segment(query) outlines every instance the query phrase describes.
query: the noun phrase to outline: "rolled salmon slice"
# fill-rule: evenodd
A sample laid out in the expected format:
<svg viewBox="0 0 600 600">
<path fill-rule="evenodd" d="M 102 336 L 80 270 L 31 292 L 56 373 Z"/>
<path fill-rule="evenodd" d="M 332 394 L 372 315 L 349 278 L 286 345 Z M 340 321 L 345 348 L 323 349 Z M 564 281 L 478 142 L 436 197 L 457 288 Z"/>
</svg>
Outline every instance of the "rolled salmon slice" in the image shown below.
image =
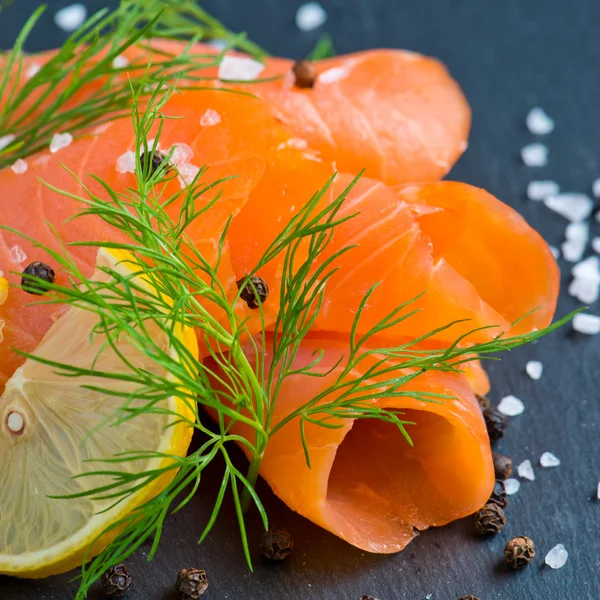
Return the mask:
<svg viewBox="0 0 600 600">
<path fill-rule="evenodd" d="M 401 420 L 416 423 L 405 426 L 414 444 L 410 446 L 395 425 L 375 420 L 331 419 L 328 423 L 340 425 L 336 430 L 306 423 L 305 434 L 311 465 L 307 465 L 302 445 L 299 419 L 292 420 L 274 434 L 266 450 L 260 473 L 279 497 L 292 509 L 357 547 L 370 552 L 391 553 L 401 551 L 420 532 L 432 526 L 440 526 L 477 511 L 488 499 L 494 483 L 494 476 L 489 440 L 477 401 L 466 379 L 460 375 L 428 371 L 405 386 L 404 390 L 453 396 L 440 402 L 425 402 L 406 397 L 369 401 L 374 405 L 396 411 Z M 319 349 L 325 350 L 324 360 L 316 369 L 322 374 L 333 368 L 332 372 L 321 378 L 293 376 L 285 380 L 275 409 L 273 425 L 304 405 L 333 383 L 342 367 L 333 367 L 348 350 L 348 341 L 310 338 L 304 341 L 293 368 L 302 368 L 310 363 Z M 253 433 L 241 427 L 236 430 L 253 442 Z M 352 373 L 352 377 L 360 376 L 369 365 L 367 360 L 359 372 Z"/>
<path fill-rule="evenodd" d="M 388 184 L 436 180 L 442 178 L 466 149 L 471 120 L 470 108 L 458 85 L 440 61 L 404 50 L 383 49 L 360 52 L 315 62 L 317 78 L 313 89 L 302 89 L 295 86 L 291 71 L 293 60 L 266 57 L 264 70 L 258 77 L 276 79 L 255 84 L 221 84 L 228 88 L 241 88 L 261 98 L 279 120 L 289 127 L 298 140 L 305 143 L 325 160 L 336 161 L 338 171 L 356 174 L 365 168 L 368 176 Z M 69 101 L 70 105 L 83 104 L 86 99 L 103 92 L 110 81 L 106 78 L 93 82 Z M 145 68 L 149 58 L 163 60 L 163 56 L 135 46 L 124 53 L 133 64 L 141 64 Z M 179 56 L 187 44 L 175 41 L 153 41 L 153 47 Z M 217 51 L 208 45 L 197 44 L 194 50 L 198 64 L 208 64 Z M 23 73 L 33 64 L 43 64 L 56 53 L 52 51 L 25 58 Z M 206 67 L 196 73 L 199 77 L 218 78 L 218 68 Z"/>
</svg>

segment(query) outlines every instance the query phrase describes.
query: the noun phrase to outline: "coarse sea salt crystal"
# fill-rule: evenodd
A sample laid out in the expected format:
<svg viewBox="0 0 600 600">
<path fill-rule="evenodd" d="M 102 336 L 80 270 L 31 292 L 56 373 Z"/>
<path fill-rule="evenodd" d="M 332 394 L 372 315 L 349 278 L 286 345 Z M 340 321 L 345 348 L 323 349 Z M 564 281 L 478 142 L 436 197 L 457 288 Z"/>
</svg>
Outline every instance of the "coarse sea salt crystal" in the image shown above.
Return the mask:
<svg viewBox="0 0 600 600">
<path fill-rule="evenodd" d="M 214 39 L 207 42 L 208 45 L 220 51 L 221 51 L 228 47 L 229 43 L 227 40 L 223 39 Z"/>
<path fill-rule="evenodd" d="M 521 149 L 521 156 L 525 165 L 531 167 L 542 167 L 547 165 L 548 161 L 548 148 L 544 144 L 535 142 L 537 143 L 532 143 L 525 146 Z"/>
<path fill-rule="evenodd" d="M 574 297 L 584 304 L 591 304 L 597 301 L 600 297 L 600 285 L 596 282 L 589 280 L 578 278 L 574 278 L 569 285 L 568 292 L 572 297 Z"/>
<path fill-rule="evenodd" d="M 587 335 L 597 335 L 600 331 L 600 317 L 587 313 L 579 313 L 573 318 L 572 323 L 573 329 L 578 332 Z"/>
<path fill-rule="evenodd" d="M 200 169 L 196 166 L 189 164 L 183 164 L 178 167 L 180 184 L 183 190 L 188 185 L 192 184 Z"/>
<path fill-rule="evenodd" d="M 6 134 L 8 135 L 0 136 L 0 151 L 4 149 L 14 142 L 16 140 L 16 136 L 13 134 Z"/>
<path fill-rule="evenodd" d="M 29 79 L 33 78 L 40 70 L 42 66 L 38 63 L 32 63 L 27 70 L 25 74 L 25 78 Z"/>
<path fill-rule="evenodd" d="M 51 140 L 50 147 L 50 152 L 55 153 L 64 148 L 69 146 L 73 142 L 73 138 L 70 133 L 66 132 L 67 133 L 58 133 L 54 134 Z"/>
<path fill-rule="evenodd" d="M 13 245 L 10 250 L 10 257 L 11 261 L 15 263 L 20 264 L 24 263 L 28 259 L 27 255 L 23 249 L 18 245 Z"/>
<path fill-rule="evenodd" d="M 554 122 L 552 118 L 548 116 L 546 112 L 541 107 L 535 107 L 531 109 L 526 118 L 526 125 L 530 132 L 536 135 L 545 135 L 551 133 L 554 128 Z"/>
<path fill-rule="evenodd" d="M 536 180 L 529 182 L 527 188 L 527 195 L 530 200 L 540 201 L 549 196 L 553 196 L 559 194 L 560 190 L 559 186 L 556 182 L 548 180 Z"/>
<path fill-rule="evenodd" d="M 518 475 L 522 478 L 532 481 L 536 480 L 535 479 L 535 474 L 532 465 L 531 461 L 528 459 L 519 464 L 517 468 Z"/>
<path fill-rule="evenodd" d="M 135 173 L 136 169 L 135 153 L 132 151 L 128 151 L 116 159 L 116 168 L 117 172 L 122 173 Z"/>
<path fill-rule="evenodd" d="M 300 6 L 296 13 L 295 20 L 296 26 L 302 31 L 311 31 L 323 25 L 327 19 L 327 14 L 324 8 L 317 2 L 309 2 Z"/>
<path fill-rule="evenodd" d="M 171 154 L 171 161 L 175 166 L 179 167 L 188 164 L 193 157 L 194 153 L 192 148 L 188 144 L 182 143 L 176 143 L 172 145 L 167 154 Z"/>
<path fill-rule="evenodd" d="M 551 196 L 544 199 L 544 203 L 548 208 L 572 221 L 582 221 L 589 217 L 594 208 L 594 204 L 591 198 L 585 194 L 577 193 L 563 193 L 555 196 Z"/>
<path fill-rule="evenodd" d="M 77 3 L 61 9 L 56 12 L 54 16 L 54 23 L 61 29 L 68 32 L 76 31 L 84 22 L 87 16 L 87 8 L 82 3 Z"/>
<path fill-rule="evenodd" d="M 544 452 L 540 458 L 540 465 L 546 468 L 559 466 L 561 462 L 560 459 L 550 452 Z"/>
<path fill-rule="evenodd" d="M 563 256 L 566 261 L 571 262 L 577 262 L 582 258 L 585 251 L 586 241 L 567 240 L 567 241 L 563 243 L 561 247 Z"/>
<path fill-rule="evenodd" d="M 117 56 L 113 59 L 112 64 L 113 68 L 117 69 L 121 69 L 126 67 L 129 65 L 129 61 L 125 56 L 121 55 Z"/>
<path fill-rule="evenodd" d="M 16 174 L 21 174 L 25 173 L 28 169 L 28 165 L 27 162 L 22 159 L 18 159 L 11 167 L 11 170 Z"/>
<path fill-rule="evenodd" d="M 549 246 L 549 249 L 555 259 L 559 259 L 561 254 L 559 249 L 553 246 Z"/>
<path fill-rule="evenodd" d="M 321 83 L 328 84 L 333 83 L 345 78 L 348 74 L 348 69 L 345 67 L 334 67 L 321 73 L 318 77 L 318 81 Z"/>
<path fill-rule="evenodd" d="M 200 120 L 200 125 L 206 127 L 211 126 L 215 126 L 221 122 L 221 117 L 219 113 L 213 109 L 208 108 L 202 116 Z"/>
<path fill-rule="evenodd" d="M 525 407 L 522 401 L 513 395 L 509 395 L 501 400 L 498 405 L 497 410 L 502 414 L 508 416 L 517 416 L 523 413 L 525 409 Z"/>
<path fill-rule="evenodd" d="M 571 272 L 574 277 L 600 283 L 600 257 L 594 255 L 578 263 L 572 268 Z"/>
<path fill-rule="evenodd" d="M 600 482 L 598 482 L 597 491 L 597 497 L 600 501 Z"/>
<path fill-rule="evenodd" d="M 516 494 L 519 490 L 521 485 L 519 480 L 512 478 L 508 478 L 510 479 L 505 480 L 504 484 L 505 490 L 507 495 L 512 495 Z"/>
<path fill-rule="evenodd" d="M 558 544 L 550 550 L 545 557 L 545 563 L 553 569 L 559 569 L 563 567 L 567 561 L 568 557 L 568 553 L 563 544 Z"/>
<path fill-rule="evenodd" d="M 526 371 L 529 376 L 534 380 L 539 380 L 543 373 L 543 364 L 539 361 L 529 361 L 526 365 Z"/>
<path fill-rule="evenodd" d="M 572 222 L 567 225 L 565 232 L 565 236 L 567 240 L 576 241 L 581 241 L 586 242 L 589 238 L 589 224 L 586 222 Z"/>
<path fill-rule="evenodd" d="M 223 57 L 219 66 L 218 73 L 219 79 L 224 80 L 250 81 L 256 79 L 265 68 L 263 64 L 250 58 L 235 56 L 227 56 Z"/>
<path fill-rule="evenodd" d="M 591 244 L 593 251 L 599 254 L 600 254 L 600 237 L 594 237 L 591 242 Z"/>
<path fill-rule="evenodd" d="M 600 177 L 593 182 L 592 187 L 592 191 L 594 196 L 598 198 L 600 198 Z"/>
</svg>

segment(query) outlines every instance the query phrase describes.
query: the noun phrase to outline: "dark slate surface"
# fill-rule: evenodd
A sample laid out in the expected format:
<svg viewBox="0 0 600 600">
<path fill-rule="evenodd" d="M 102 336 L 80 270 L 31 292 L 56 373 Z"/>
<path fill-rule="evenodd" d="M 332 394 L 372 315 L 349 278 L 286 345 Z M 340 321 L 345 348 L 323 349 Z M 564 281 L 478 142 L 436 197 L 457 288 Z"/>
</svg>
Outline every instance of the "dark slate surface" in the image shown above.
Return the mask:
<svg viewBox="0 0 600 600">
<path fill-rule="evenodd" d="M 496 539 L 485 541 L 475 538 L 470 518 L 423 534 L 402 554 L 391 556 L 365 555 L 286 509 L 263 484 L 258 487 L 274 524 L 288 526 L 296 536 L 297 552 L 286 564 L 266 565 L 257 556 L 255 573 L 248 572 L 242 556 L 231 505 L 226 506 L 210 539 L 199 548 L 194 541 L 208 514 L 212 494 L 198 495 L 186 509 L 168 521 L 160 555 L 149 565 L 142 551 L 130 562 L 136 581 L 130 600 L 169 600 L 176 570 L 187 565 L 207 569 L 211 583 L 206 599 L 276 600 L 301 598 L 308 600 L 352 600 L 367 592 L 384 600 L 421 600 L 431 593 L 434 600 L 454 600 L 467 592 L 486 600 L 565 600 L 569 598 L 592 600 L 600 599 L 600 502 L 593 499 L 600 474 L 600 338 L 584 339 L 564 331 L 490 366 L 494 400 L 512 392 L 525 400 L 526 413 L 512 420 L 510 431 L 499 448 L 518 463 L 528 458 L 536 464 L 543 451 L 550 450 L 563 460 L 559 469 L 538 469 L 536 482 L 525 482 L 508 509 L 509 524 Z M 427 2 L 383 0 L 324 0 L 330 18 L 325 29 L 333 34 L 338 52 L 381 46 L 404 47 L 442 58 L 462 85 L 473 107 L 474 123 L 470 147 L 453 172 L 452 177 L 482 186 L 516 208 L 555 246 L 561 243 L 566 221 L 525 198 L 525 185 L 531 178 L 554 178 L 566 190 L 589 192 L 592 181 L 600 175 L 599 61 L 600 39 L 595 24 L 600 23 L 600 3 L 596 0 L 561 1 L 507 0 L 500 2 L 473 0 L 440 0 Z M 251 37 L 273 52 L 295 57 L 306 55 L 319 35 L 298 32 L 292 21 L 298 2 L 279 0 L 204 0 L 204 6 L 234 29 L 248 31 Z M 533 138 L 523 126 L 527 110 L 538 103 L 557 119 L 556 131 L 544 140 L 551 148 L 549 167 L 530 170 L 519 163 L 518 149 Z M 36 583 L 0 578 L 1 600 L 69 600 L 77 586 L 65 575 Z M 537 561 L 524 572 L 508 573 L 502 565 L 502 548 L 512 534 L 532 536 L 538 549 Z M 12 9 L 0 15 L 0 47 L 10 47 L 17 31 L 37 2 L 18 0 Z M 28 49 L 37 50 L 58 45 L 65 35 L 52 26 L 50 15 L 36 32 Z M 545 552 L 561 541 L 571 553 L 565 568 L 555 572 L 542 565 Z M 543 379 L 534 383 L 523 372 L 527 359 L 542 359 L 546 369 Z M 559 311 L 563 313 L 576 307 L 576 303 L 563 293 Z M 251 542 L 256 546 L 259 534 L 258 520 L 251 519 Z M 202 487 L 209 490 L 220 469 L 216 465 Z M 50 13 L 69 2 L 50 0 Z M 86 2 L 95 8 L 116 2 Z M 568 265 L 562 263 L 564 284 L 568 276 Z"/>
</svg>

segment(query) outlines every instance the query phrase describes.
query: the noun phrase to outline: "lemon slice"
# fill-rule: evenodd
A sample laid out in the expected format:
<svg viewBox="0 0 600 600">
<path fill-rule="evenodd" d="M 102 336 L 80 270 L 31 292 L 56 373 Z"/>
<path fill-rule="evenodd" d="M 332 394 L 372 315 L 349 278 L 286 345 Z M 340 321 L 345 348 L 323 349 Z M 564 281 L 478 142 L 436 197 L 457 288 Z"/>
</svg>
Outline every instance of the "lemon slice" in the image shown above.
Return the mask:
<svg viewBox="0 0 600 600">
<path fill-rule="evenodd" d="M 166 411 L 143 412 L 117 425 L 102 425 L 122 408 L 125 399 L 108 394 L 83 388 L 92 385 L 132 393 L 138 384 L 103 380 L 90 376 L 67 377 L 56 373 L 57 369 L 29 359 L 9 379 L 0 400 L 0 573 L 26 577 L 42 577 L 67 571 L 81 564 L 87 550 L 88 558 L 101 552 L 116 532 L 97 539 L 108 526 L 163 489 L 175 473 L 173 469 L 112 508 L 114 501 L 85 497 L 70 499 L 50 497 L 72 495 L 115 482 L 111 477 L 99 475 L 74 478 L 78 474 L 106 470 L 134 473 L 159 468 L 174 459 L 144 456 L 143 451 L 156 451 L 170 455 L 185 456 L 190 442 L 193 428 L 180 418 L 193 419 L 193 412 L 185 401 L 173 397 L 158 404 Z M 50 328 L 34 354 L 62 363 L 112 372 L 131 372 L 102 335 L 91 333 L 99 318 L 92 312 L 72 307 Z M 118 349 L 134 366 L 164 376 L 163 369 L 138 350 L 124 335 L 117 342 Z M 125 255 L 100 249 L 96 267 L 107 266 L 122 274 L 131 274 Z M 119 452 L 142 451 L 141 459 L 110 464 L 86 461 L 111 458 Z M 174 332 L 193 354 L 197 354 L 196 338 L 192 330 L 181 328 Z M 169 352 L 168 336 L 155 325 L 156 332 L 151 331 L 154 341 Z M 97 268 L 94 279 L 108 280 L 108 275 Z M 131 408 L 144 406 L 143 401 L 134 399 L 128 402 Z"/>
</svg>

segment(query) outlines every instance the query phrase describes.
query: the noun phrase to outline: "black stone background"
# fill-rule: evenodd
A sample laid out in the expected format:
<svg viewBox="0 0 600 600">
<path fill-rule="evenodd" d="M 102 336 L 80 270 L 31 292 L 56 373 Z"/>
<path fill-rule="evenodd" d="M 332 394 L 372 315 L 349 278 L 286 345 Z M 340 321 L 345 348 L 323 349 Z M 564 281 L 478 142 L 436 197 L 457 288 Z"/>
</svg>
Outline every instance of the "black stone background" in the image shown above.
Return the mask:
<svg viewBox="0 0 600 600">
<path fill-rule="evenodd" d="M 486 600 L 598 600 L 600 596 L 600 503 L 594 496 L 600 473 L 600 338 L 586 338 L 564 331 L 490 365 L 494 401 L 511 392 L 525 400 L 526 413 L 512 420 L 510 430 L 500 449 L 518 463 L 529 457 L 535 465 L 543 451 L 552 450 L 563 462 L 557 469 L 536 469 L 536 482 L 524 482 L 508 508 L 509 524 L 497 538 L 484 541 L 475 537 L 471 518 L 423 534 L 402 553 L 394 556 L 369 555 L 357 550 L 291 512 L 261 483 L 258 487 L 273 523 L 293 530 L 297 550 L 285 564 L 264 564 L 256 552 L 255 573 L 249 573 L 242 555 L 231 504 L 226 505 L 210 538 L 201 548 L 194 543 L 211 506 L 211 493 L 199 495 L 180 513 L 168 520 L 160 553 L 153 563 L 145 563 L 146 547 L 129 562 L 136 579 L 130 600 L 166 600 L 173 598 L 172 585 L 178 568 L 190 566 L 207 569 L 211 583 L 206 599 L 257 600 L 301 599 L 312 600 L 352 600 L 367 592 L 383 600 L 421 600 L 431 593 L 434 600 L 454 600 L 467 592 Z M 483 187 L 516 208 L 553 246 L 561 244 L 566 222 L 539 204 L 525 199 L 526 182 L 534 178 L 552 178 L 565 190 L 590 192 L 591 182 L 600 175 L 600 2 L 596 0 L 404 0 L 322 0 L 330 17 L 323 30 L 332 33 L 338 53 L 383 46 L 406 48 L 442 58 L 462 86 L 473 108 L 474 125 L 469 149 L 450 176 Z M 320 33 L 297 31 L 293 20 L 298 0 L 204 0 L 203 6 L 235 30 L 243 30 L 272 53 L 295 57 L 307 55 Z M 531 169 L 520 164 L 519 149 L 532 140 L 523 123 L 528 110 L 534 105 L 542 105 L 556 120 L 556 130 L 544 139 L 551 149 L 549 167 Z M 0 600 L 70 600 L 77 586 L 65 575 L 41 581 L 21 581 L 0 577 Z M 523 572 L 509 574 L 502 565 L 502 549 L 511 535 L 532 536 L 539 551 L 535 563 Z M 9 48 L 24 21 L 38 3 L 33 0 L 17 0 L 13 7 L 0 15 L 0 48 Z M 31 51 L 58 46 L 66 35 L 52 24 L 51 13 L 70 2 L 50 0 L 50 9 L 27 48 Z M 543 555 L 559 541 L 571 552 L 566 566 L 557 572 L 543 566 Z M 544 377 L 535 383 L 524 374 L 524 367 L 528 359 L 540 359 L 545 365 Z M 250 541 L 256 549 L 260 529 L 258 519 L 250 519 Z M 563 291 L 559 315 L 579 305 Z M 214 466 L 203 485 L 204 490 L 217 480 L 220 467 Z M 87 1 L 91 11 L 116 2 Z M 561 261 L 564 285 L 568 282 L 569 265 Z"/>
</svg>

